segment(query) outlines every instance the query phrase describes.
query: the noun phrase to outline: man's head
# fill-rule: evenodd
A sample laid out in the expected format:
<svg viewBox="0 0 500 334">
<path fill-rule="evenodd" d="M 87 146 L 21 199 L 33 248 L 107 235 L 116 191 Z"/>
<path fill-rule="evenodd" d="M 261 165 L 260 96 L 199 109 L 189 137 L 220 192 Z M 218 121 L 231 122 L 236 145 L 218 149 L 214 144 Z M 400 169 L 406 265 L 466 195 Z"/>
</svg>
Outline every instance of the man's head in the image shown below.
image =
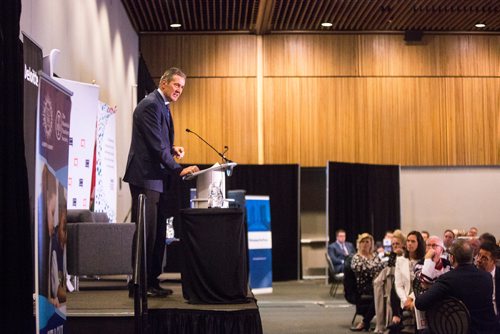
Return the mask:
<svg viewBox="0 0 500 334">
<path fill-rule="evenodd" d="M 475 227 L 471 227 L 468 232 L 467 235 L 467 236 L 475 238 L 476 236 L 477 238 L 478 233 L 478 229 Z"/>
<path fill-rule="evenodd" d="M 452 230 L 448 229 L 446 230 L 445 231 L 443 237 L 443 243 L 446 248 L 452 247 L 451 246 L 455 238 L 455 234 Z"/>
<path fill-rule="evenodd" d="M 481 243 L 486 242 L 490 242 L 494 244 L 496 244 L 496 237 L 492 234 L 488 232 L 485 232 L 479 236 L 479 242 Z"/>
<path fill-rule="evenodd" d="M 165 72 L 160 79 L 159 88 L 165 96 L 169 102 L 176 102 L 182 93 L 183 89 L 185 85 L 186 76 L 179 68 L 172 67 Z"/>
<path fill-rule="evenodd" d="M 496 244 L 489 242 L 483 242 L 480 246 L 478 254 L 476 256 L 476 264 L 479 269 L 489 272 L 491 272 L 495 267 L 498 254 L 498 248 Z"/>
<path fill-rule="evenodd" d="M 426 241 L 426 251 L 428 251 L 431 249 L 435 250 L 434 251 L 434 256 L 439 257 L 440 257 L 443 251 L 444 246 L 442 240 L 437 236 L 430 236 Z"/>
<path fill-rule="evenodd" d="M 336 240 L 341 243 L 344 243 L 346 239 L 346 234 L 345 230 L 341 229 L 338 229 L 336 233 Z"/>
<path fill-rule="evenodd" d="M 424 230 L 420 232 L 422 233 L 421 234 L 424 241 L 428 241 L 426 240 L 428 239 L 430 234 L 429 233 L 428 231 Z"/>
<path fill-rule="evenodd" d="M 473 249 L 470 244 L 469 240 L 463 239 L 457 239 L 452 245 L 450 251 L 450 259 L 454 267 L 465 264 L 472 264 L 473 256 Z"/>
</svg>

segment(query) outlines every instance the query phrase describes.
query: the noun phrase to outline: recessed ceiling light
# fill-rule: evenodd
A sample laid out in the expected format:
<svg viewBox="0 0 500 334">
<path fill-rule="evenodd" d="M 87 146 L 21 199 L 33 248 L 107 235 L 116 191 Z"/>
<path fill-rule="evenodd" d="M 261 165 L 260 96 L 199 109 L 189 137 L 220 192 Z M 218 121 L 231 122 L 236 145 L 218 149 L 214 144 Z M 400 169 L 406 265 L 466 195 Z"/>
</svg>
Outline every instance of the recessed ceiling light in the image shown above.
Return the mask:
<svg viewBox="0 0 500 334">
<path fill-rule="evenodd" d="M 485 28 L 486 26 L 486 24 L 482 23 L 479 23 L 475 24 L 475 27 L 478 28 Z"/>
<path fill-rule="evenodd" d="M 171 26 L 169 27 L 173 28 L 177 28 L 181 27 L 181 24 L 179 23 L 174 23 L 169 25 Z"/>
<path fill-rule="evenodd" d="M 333 24 L 328 22 L 325 22 L 321 23 L 321 26 L 326 27 L 332 27 L 333 25 Z"/>
</svg>

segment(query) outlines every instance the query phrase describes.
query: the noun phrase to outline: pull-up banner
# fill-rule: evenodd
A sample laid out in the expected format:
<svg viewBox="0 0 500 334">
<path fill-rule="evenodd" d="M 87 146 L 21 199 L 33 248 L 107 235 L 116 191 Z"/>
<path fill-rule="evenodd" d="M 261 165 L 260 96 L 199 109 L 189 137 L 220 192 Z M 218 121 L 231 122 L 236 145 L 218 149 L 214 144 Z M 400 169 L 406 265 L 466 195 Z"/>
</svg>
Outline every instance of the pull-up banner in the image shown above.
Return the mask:
<svg viewBox="0 0 500 334">
<path fill-rule="evenodd" d="M 66 249 L 66 233 L 68 162 L 68 154 L 71 102 L 71 93 L 51 78 L 39 71 L 39 86 L 36 134 L 35 217 L 35 260 L 36 268 L 35 272 L 36 306 L 36 327 L 37 333 L 63 333 L 66 316 L 66 271 L 64 258 Z"/>
<path fill-rule="evenodd" d="M 245 199 L 247 215 L 248 235 L 249 262 L 250 276 L 250 288 L 254 294 L 265 293 L 272 293 L 272 242 L 270 204 L 270 200 L 269 196 L 258 196 L 246 195 Z"/>
</svg>

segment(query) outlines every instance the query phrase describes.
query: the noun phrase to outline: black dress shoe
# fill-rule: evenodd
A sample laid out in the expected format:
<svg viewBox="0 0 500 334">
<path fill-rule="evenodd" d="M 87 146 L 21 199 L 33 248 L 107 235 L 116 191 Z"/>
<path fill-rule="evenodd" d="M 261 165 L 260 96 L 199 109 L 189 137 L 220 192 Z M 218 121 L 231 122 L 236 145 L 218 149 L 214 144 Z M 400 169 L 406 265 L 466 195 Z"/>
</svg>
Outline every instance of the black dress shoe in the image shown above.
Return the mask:
<svg viewBox="0 0 500 334">
<path fill-rule="evenodd" d="M 151 287 L 162 292 L 166 294 L 166 295 L 170 295 L 173 294 L 173 290 L 168 288 L 164 288 L 162 287 L 158 284 L 159 285 L 154 285 Z"/>
<path fill-rule="evenodd" d="M 162 297 L 166 297 L 168 294 L 168 292 L 163 290 L 158 289 L 154 287 L 149 287 L 147 291 L 147 296 L 150 297 L 155 298 Z"/>
</svg>

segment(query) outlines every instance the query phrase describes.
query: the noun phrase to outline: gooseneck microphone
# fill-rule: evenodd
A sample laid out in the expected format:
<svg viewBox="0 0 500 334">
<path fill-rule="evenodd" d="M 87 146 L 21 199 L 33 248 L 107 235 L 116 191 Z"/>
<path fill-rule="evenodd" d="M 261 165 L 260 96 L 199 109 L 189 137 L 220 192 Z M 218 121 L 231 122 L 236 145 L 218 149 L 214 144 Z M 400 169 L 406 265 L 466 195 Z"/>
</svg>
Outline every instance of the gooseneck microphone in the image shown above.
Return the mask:
<svg viewBox="0 0 500 334">
<path fill-rule="evenodd" d="M 216 149 L 204 139 L 199 135 L 195 132 L 191 130 L 188 128 L 185 129 L 186 132 L 194 134 L 196 136 L 206 144 L 213 150 L 222 158 L 225 163 L 231 163 L 232 161 L 228 159 L 225 155 L 228 150 L 228 146 L 224 146 L 224 152 L 222 153 L 220 152 Z"/>
</svg>

